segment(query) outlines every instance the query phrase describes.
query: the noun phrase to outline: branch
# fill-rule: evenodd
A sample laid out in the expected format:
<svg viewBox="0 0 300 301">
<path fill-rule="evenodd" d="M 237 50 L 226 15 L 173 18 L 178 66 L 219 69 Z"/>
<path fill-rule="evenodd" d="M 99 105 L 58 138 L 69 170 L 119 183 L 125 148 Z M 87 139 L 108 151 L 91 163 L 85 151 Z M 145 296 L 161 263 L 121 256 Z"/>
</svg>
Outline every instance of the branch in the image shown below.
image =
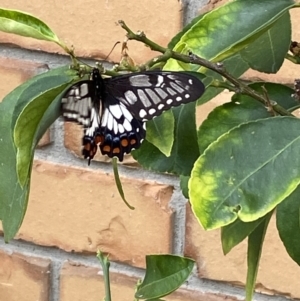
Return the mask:
<svg viewBox="0 0 300 301">
<path fill-rule="evenodd" d="M 265 105 L 269 105 L 270 101 L 265 97 L 249 87 L 240 80 L 234 77 L 226 71 L 222 63 L 213 63 L 200 57 L 196 55 L 191 53 L 188 55 L 182 54 L 161 46 L 150 40 L 146 37 L 145 33 L 140 31 L 135 34 L 125 23 L 124 21 L 120 20 L 118 23 L 127 33 L 128 40 L 135 40 L 143 43 L 147 46 L 152 50 L 162 53 L 163 55 L 156 58 L 152 59 L 153 65 L 157 60 L 162 61 L 163 58 L 166 61 L 171 58 L 186 63 L 196 64 L 202 66 L 215 72 L 221 75 L 234 85 L 240 93 L 247 95 L 257 100 Z M 272 107 L 274 111 L 281 115 L 288 116 L 293 116 L 290 112 L 285 109 L 274 102 L 272 103 Z M 151 66 L 151 61 L 147 63 Z"/>
</svg>

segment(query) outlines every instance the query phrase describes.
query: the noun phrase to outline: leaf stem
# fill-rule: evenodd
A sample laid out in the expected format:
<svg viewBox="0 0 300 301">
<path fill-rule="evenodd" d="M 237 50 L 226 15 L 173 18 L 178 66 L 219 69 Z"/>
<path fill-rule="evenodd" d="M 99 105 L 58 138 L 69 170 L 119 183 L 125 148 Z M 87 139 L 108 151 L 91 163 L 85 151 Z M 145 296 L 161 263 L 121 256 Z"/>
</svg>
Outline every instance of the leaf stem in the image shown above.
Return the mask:
<svg viewBox="0 0 300 301">
<path fill-rule="evenodd" d="M 97 257 L 102 267 L 104 280 L 105 288 L 105 296 L 104 300 L 107 301 L 111 301 L 111 297 L 110 282 L 109 271 L 110 263 L 107 255 L 106 257 L 100 250 L 98 250 L 97 255 Z"/>
</svg>

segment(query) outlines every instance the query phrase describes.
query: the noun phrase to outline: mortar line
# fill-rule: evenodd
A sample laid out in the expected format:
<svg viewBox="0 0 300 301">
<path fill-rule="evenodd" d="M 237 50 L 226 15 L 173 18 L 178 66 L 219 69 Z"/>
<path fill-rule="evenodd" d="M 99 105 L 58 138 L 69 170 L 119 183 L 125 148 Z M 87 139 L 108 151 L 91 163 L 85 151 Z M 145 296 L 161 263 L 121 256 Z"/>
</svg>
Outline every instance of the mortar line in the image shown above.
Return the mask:
<svg viewBox="0 0 300 301">
<path fill-rule="evenodd" d="M 54 275 L 52 276 L 53 284 L 57 284 L 57 287 L 50 293 L 51 301 L 57 301 L 59 296 L 59 280 L 61 267 L 65 261 L 74 262 L 90 267 L 93 267 L 99 269 L 101 275 L 101 269 L 100 264 L 96 258 L 96 255 L 84 255 L 76 253 L 72 253 L 52 247 L 39 246 L 32 243 L 20 240 L 13 240 L 8 244 L 5 243 L 3 237 L 0 237 L 0 249 L 9 254 L 14 252 L 22 254 L 29 257 L 37 257 L 45 259 L 50 259 L 54 264 L 51 272 L 54 271 Z M 208 293 L 211 294 L 221 294 L 230 297 L 234 297 L 242 301 L 244 297 L 244 288 L 240 287 L 235 287 L 228 283 L 207 279 L 198 278 L 194 273 L 182 287 L 186 291 L 195 291 L 204 294 Z M 111 262 L 111 267 L 110 271 L 114 273 L 118 273 L 126 276 L 141 279 L 144 277 L 144 270 L 140 268 L 129 266 L 121 263 Z M 254 301 L 287 301 L 291 299 L 280 296 L 272 296 L 255 293 Z"/>
<path fill-rule="evenodd" d="M 51 269 L 50 278 L 49 297 L 49 301 L 56 301 L 60 300 L 60 273 L 62 266 L 62 262 L 58 260 L 51 260 Z"/>
</svg>

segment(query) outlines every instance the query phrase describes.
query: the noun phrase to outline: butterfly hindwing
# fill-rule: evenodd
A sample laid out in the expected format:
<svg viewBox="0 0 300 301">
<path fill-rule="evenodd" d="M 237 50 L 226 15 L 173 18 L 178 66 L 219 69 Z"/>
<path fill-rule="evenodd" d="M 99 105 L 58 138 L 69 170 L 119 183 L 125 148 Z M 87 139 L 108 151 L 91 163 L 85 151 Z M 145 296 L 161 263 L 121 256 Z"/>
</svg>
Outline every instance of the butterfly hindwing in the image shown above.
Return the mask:
<svg viewBox="0 0 300 301">
<path fill-rule="evenodd" d="M 83 147 L 82 153 L 85 158 L 92 159 L 96 153 L 98 144 L 102 154 L 111 157 L 117 157 L 121 162 L 125 153 L 130 153 L 133 149 L 137 149 L 145 137 L 146 133 L 145 121 L 149 120 L 159 115 L 164 111 L 181 104 L 191 102 L 196 100 L 204 93 L 204 86 L 202 82 L 194 76 L 181 72 L 148 71 L 117 76 L 118 77 L 102 79 L 99 70 L 95 68 L 92 72 L 90 80 L 84 80 L 75 84 L 67 91 L 62 99 L 62 107 L 63 115 L 66 120 L 78 122 L 84 126 L 85 132 L 82 143 Z"/>
<path fill-rule="evenodd" d="M 102 116 L 101 120 L 100 131 L 104 137 L 104 141 L 100 145 L 101 152 L 111 157 L 117 156 L 122 162 L 124 153 L 130 153 L 130 151 L 139 147 L 146 134 L 145 129 L 145 123 L 142 121 L 135 118 L 131 113 L 125 106 L 114 99 L 110 101 L 111 95 L 107 95 L 107 100 L 104 105 L 105 107 Z"/>
</svg>

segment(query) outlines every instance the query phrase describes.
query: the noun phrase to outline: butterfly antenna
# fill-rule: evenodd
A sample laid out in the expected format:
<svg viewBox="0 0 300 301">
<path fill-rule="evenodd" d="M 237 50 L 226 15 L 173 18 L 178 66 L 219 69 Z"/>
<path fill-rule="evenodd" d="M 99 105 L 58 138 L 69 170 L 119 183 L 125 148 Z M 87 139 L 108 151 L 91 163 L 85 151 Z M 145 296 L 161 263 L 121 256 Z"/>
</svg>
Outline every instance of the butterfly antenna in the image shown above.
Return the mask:
<svg viewBox="0 0 300 301">
<path fill-rule="evenodd" d="M 117 45 L 121 43 L 120 42 L 119 40 L 118 42 L 116 42 L 109 53 L 104 59 L 104 61 L 107 60 Z"/>
</svg>

